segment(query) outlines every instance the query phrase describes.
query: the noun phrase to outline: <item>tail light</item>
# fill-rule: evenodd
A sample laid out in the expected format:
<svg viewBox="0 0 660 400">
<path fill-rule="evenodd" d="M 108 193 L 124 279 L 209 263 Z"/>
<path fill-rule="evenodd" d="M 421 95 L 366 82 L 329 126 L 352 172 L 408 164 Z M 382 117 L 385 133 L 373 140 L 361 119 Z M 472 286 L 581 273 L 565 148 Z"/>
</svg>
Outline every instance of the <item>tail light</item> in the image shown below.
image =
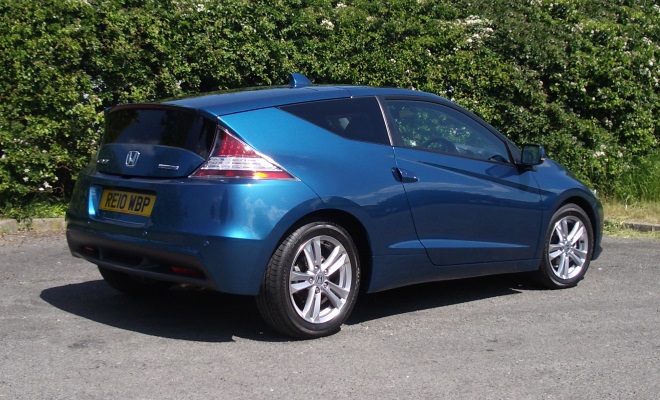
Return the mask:
<svg viewBox="0 0 660 400">
<path fill-rule="evenodd" d="M 207 161 L 192 174 L 191 177 L 220 178 L 240 178 L 263 179 L 294 179 L 291 175 L 266 157 L 258 153 L 248 145 L 228 132 L 220 129 L 217 134 L 216 142 Z"/>
</svg>

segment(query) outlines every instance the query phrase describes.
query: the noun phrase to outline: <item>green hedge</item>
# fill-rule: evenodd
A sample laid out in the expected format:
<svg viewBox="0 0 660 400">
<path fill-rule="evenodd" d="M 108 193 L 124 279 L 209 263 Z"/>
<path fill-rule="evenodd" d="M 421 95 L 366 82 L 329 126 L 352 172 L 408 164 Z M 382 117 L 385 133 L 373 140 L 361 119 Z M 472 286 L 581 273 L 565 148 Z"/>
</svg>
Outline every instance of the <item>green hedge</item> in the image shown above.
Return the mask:
<svg viewBox="0 0 660 400">
<path fill-rule="evenodd" d="M 623 190 L 620 177 L 633 172 L 658 149 L 660 7 L 652 1 L 597 0 L 471 0 L 383 0 L 379 1 L 269 0 L 0 0 L 0 203 L 7 207 L 37 198 L 65 199 L 70 195 L 77 172 L 86 165 L 98 142 L 105 107 L 126 102 L 143 101 L 219 89 L 286 83 L 288 71 L 303 72 L 316 83 L 342 83 L 409 87 L 438 93 L 476 112 L 517 142 L 545 143 L 551 155 L 597 189 L 614 196 Z"/>
</svg>

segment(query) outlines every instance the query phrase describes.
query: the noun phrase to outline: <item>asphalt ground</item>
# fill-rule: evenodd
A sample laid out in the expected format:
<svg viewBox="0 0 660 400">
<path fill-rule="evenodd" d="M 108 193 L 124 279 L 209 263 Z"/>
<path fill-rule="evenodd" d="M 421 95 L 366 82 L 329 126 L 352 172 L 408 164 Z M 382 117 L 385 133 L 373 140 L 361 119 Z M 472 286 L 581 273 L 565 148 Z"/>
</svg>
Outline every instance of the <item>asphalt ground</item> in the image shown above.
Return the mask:
<svg viewBox="0 0 660 400">
<path fill-rule="evenodd" d="M 604 254 L 590 266 L 586 279 L 575 288 L 555 291 L 540 289 L 520 274 L 412 286 L 360 298 L 352 316 L 340 333 L 326 338 L 307 341 L 291 341 L 270 331 L 260 319 L 253 299 L 185 288 L 174 289 L 165 296 L 137 300 L 115 292 L 104 283 L 93 265 L 70 256 L 62 231 L 10 233 L 0 238 L 0 399 L 211 399 L 307 399 L 311 398 L 402 399 L 657 399 L 660 391 L 660 242 L 652 240 L 604 238 Z"/>
</svg>

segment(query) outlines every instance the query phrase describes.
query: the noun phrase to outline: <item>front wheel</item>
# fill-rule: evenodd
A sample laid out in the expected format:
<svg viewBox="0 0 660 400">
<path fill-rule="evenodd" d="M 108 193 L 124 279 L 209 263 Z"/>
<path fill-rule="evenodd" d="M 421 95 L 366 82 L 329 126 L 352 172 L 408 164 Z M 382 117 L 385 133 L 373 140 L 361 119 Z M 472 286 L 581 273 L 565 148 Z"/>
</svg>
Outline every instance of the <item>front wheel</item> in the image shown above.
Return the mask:
<svg viewBox="0 0 660 400">
<path fill-rule="evenodd" d="M 258 308 L 265 321 L 274 329 L 286 335 L 304 339 L 326 336 L 337 332 L 352 310 L 356 301 L 360 278 L 360 268 L 356 248 L 348 232 L 338 225 L 328 222 L 313 222 L 298 228 L 283 241 L 271 257 L 257 301 Z"/>
<path fill-rule="evenodd" d="M 538 275 L 540 282 L 546 287 L 555 289 L 575 286 L 584 276 L 589 266 L 593 251 L 593 231 L 590 220 L 581 208 L 573 204 L 568 204 L 559 209 L 554 215 L 547 232 L 542 260 Z"/>
</svg>

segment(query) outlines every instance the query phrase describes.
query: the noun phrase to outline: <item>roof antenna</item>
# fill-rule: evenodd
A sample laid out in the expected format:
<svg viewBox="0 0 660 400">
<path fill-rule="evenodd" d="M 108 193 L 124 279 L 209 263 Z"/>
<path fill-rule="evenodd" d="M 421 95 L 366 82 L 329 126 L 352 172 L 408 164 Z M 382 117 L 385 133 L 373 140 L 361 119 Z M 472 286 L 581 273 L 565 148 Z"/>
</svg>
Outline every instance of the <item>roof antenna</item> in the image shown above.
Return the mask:
<svg viewBox="0 0 660 400">
<path fill-rule="evenodd" d="M 292 88 L 299 88 L 308 86 L 312 85 L 312 83 L 307 77 L 302 74 L 294 72 L 289 73 L 289 87 Z"/>
</svg>

